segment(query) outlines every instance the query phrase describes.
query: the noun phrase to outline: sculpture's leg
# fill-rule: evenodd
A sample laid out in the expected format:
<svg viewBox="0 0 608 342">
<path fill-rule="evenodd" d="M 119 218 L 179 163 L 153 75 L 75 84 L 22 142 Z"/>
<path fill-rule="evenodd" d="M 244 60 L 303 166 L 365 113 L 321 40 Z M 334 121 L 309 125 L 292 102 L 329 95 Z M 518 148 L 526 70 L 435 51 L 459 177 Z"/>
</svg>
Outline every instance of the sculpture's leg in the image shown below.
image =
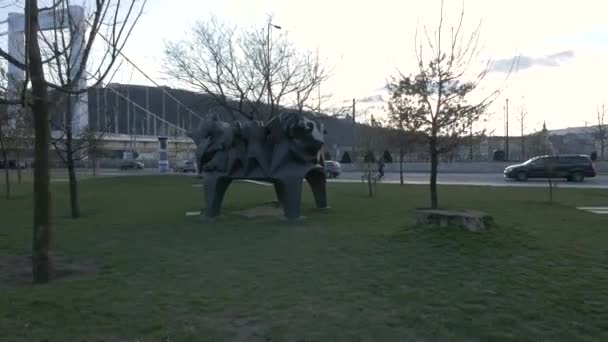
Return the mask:
<svg viewBox="0 0 608 342">
<path fill-rule="evenodd" d="M 306 179 L 310 186 L 314 197 L 316 208 L 327 208 L 326 183 L 326 177 L 325 173 L 321 170 L 313 170 L 307 174 Z"/>
<path fill-rule="evenodd" d="M 256 152 L 254 155 L 260 168 L 261 168 L 263 175 L 268 176 L 272 175 L 271 174 L 269 168 L 269 163 L 266 157 L 262 148 L 260 147 Z"/>
<path fill-rule="evenodd" d="M 273 154 L 271 158 L 269 169 L 270 174 L 273 175 L 277 170 L 285 165 L 286 161 L 290 159 L 289 154 L 289 149 L 284 143 L 274 146 Z"/>
<path fill-rule="evenodd" d="M 224 195 L 227 189 L 231 182 L 231 178 L 205 174 L 204 187 L 205 203 L 206 207 L 204 211 L 205 216 L 210 217 L 217 217 L 220 213 L 221 207 Z"/>
<path fill-rule="evenodd" d="M 275 192 L 277 199 L 278 202 L 281 207 L 283 207 L 285 206 L 284 201 L 285 201 L 284 194 L 285 192 L 283 183 L 282 183 L 279 181 L 274 181 L 273 185 L 274 185 Z"/>
<path fill-rule="evenodd" d="M 278 186 L 274 189 L 278 189 L 277 198 L 282 199 L 282 203 L 285 217 L 290 220 L 294 220 L 300 217 L 301 198 L 302 190 L 302 185 L 303 181 L 301 178 L 289 177 L 291 178 L 277 180 Z"/>
<path fill-rule="evenodd" d="M 235 171 L 243 170 L 243 163 L 240 157 L 239 151 L 238 151 L 234 148 L 228 151 L 228 160 L 226 172 L 229 175 L 234 175 Z"/>
<path fill-rule="evenodd" d="M 258 167 L 262 170 L 262 173 L 265 177 L 266 175 L 263 168 L 256 158 L 252 157 L 248 157 L 244 168 L 245 172 L 244 175 L 246 176 L 250 176 L 253 171 L 257 169 L 255 168 Z"/>
</svg>

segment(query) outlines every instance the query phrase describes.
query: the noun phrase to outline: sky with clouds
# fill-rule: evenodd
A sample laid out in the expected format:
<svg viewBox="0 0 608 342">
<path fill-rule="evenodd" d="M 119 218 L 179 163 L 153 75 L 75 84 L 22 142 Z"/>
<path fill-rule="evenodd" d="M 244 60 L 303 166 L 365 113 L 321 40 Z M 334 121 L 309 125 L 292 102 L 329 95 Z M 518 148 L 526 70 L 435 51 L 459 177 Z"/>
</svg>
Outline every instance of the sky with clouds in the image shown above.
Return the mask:
<svg viewBox="0 0 608 342">
<path fill-rule="evenodd" d="M 333 71 L 331 79 L 322 86 L 323 93 L 331 93 L 336 105 L 353 98 L 362 99 L 362 107 L 374 104 L 381 108 L 382 89 L 388 79 L 399 71 L 408 74 L 416 71 L 415 44 L 414 39 L 416 28 L 427 27 L 432 32 L 438 23 L 440 0 L 379 0 L 371 1 L 315 0 L 148 0 L 147 7 L 125 51 L 132 60 L 161 83 L 172 84 L 162 73 L 164 42 L 182 39 L 197 20 L 205 20 L 214 15 L 224 21 L 244 27 L 264 24 L 269 14 L 296 45 L 304 49 L 317 49 Z M 549 128 L 585 125 L 585 121 L 594 122 L 596 106 L 608 100 L 608 93 L 604 85 L 608 75 L 608 1 L 604 0 L 445 0 L 445 24 L 447 28 L 457 22 L 463 3 L 465 8 L 464 29 L 468 33 L 481 21 L 481 51 L 479 66 L 489 59 L 493 60 L 492 71 L 483 84 L 486 89 L 504 88 L 500 98 L 490 107 L 491 117 L 487 126 L 498 134 L 504 132 L 503 107 L 506 97 L 510 99 L 512 114 L 524 103 L 528 113 L 527 131 L 538 129 L 545 120 Z M 123 68 L 114 81 L 150 84 L 145 78 L 129 68 Z M 515 56 L 519 56 L 518 70 L 505 81 L 506 72 Z M 518 131 L 519 123 L 513 117 L 509 130 Z M 379 110 L 370 108 L 369 113 Z"/>
</svg>

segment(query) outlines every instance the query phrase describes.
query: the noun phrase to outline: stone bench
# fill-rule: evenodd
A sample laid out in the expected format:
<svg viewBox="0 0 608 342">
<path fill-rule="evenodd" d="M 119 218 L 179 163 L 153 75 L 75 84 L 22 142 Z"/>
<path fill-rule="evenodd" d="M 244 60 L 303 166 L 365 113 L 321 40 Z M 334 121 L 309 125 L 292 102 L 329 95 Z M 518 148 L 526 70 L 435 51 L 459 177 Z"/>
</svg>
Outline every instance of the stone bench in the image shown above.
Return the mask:
<svg viewBox="0 0 608 342">
<path fill-rule="evenodd" d="M 486 230 L 493 225 L 494 221 L 492 217 L 485 213 L 479 211 L 469 210 L 453 210 L 431 209 L 416 209 L 416 222 L 420 225 L 431 225 L 443 227 L 465 228 L 466 229 L 473 232 L 478 232 Z"/>
</svg>

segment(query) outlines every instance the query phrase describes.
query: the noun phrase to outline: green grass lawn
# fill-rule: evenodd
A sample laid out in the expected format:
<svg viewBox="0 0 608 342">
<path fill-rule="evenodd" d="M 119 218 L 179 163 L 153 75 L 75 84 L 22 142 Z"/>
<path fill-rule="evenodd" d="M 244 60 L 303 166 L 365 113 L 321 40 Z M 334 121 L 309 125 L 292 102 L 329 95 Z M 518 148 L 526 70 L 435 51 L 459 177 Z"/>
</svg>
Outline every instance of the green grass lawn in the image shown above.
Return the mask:
<svg viewBox="0 0 608 342">
<path fill-rule="evenodd" d="M 230 212 L 272 200 L 272 188 L 236 182 L 227 194 L 223 217 L 213 221 L 184 215 L 201 207 L 201 189 L 193 187 L 193 177 L 159 177 L 103 178 L 81 182 L 83 219 L 71 220 L 68 214 L 67 184 L 53 183 L 54 203 L 53 251 L 59 263 L 79 271 L 44 286 L 30 286 L 26 261 L 31 242 L 31 183 L 17 188 L 15 200 L 0 199 L 0 341 L 200 341 L 204 340 L 343 341 L 469 340 L 608 341 L 608 217 L 575 210 L 574 205 L 608 205 L 608 190 L 557 189 L 555 204 L 546 203 L 546 189 L 530 188 L 439 187 L 443 207 L 481 209 L 493 215 L 499 226 L 483 234 L 454 230 L 414 226 L 414 208 L 428 206 L 427 186 L 379 185 L 377 198 L 368 199 L 363 184 L 329 184 L 330 211 L 313 211 L 310 191 L 305 191 L 305 219 L 292 223 L 274 218 L 243 219 Z"/>
</svg>

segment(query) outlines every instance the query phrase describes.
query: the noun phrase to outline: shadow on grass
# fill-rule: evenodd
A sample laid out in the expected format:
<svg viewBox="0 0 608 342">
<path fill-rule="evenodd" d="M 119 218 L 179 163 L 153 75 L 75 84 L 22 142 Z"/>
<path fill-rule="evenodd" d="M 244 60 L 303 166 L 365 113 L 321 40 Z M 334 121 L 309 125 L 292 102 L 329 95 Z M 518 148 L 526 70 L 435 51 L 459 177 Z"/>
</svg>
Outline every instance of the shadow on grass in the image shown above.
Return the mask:
<svg viewBox="0 0 608 342">
<path fill-rule="evenodd" d="M 31 258 L 29 255 L 2 255 L 0 258 L 0 287 L 19 287 L 32 285 Z M 97 272 L 97 266 L 91 262 L 76 261 L 61 254 L 53 253 L 51 256 L 52 262 L 51 281 L 54 282 L 67 277 L 94 276 Z"/>
</svg>

